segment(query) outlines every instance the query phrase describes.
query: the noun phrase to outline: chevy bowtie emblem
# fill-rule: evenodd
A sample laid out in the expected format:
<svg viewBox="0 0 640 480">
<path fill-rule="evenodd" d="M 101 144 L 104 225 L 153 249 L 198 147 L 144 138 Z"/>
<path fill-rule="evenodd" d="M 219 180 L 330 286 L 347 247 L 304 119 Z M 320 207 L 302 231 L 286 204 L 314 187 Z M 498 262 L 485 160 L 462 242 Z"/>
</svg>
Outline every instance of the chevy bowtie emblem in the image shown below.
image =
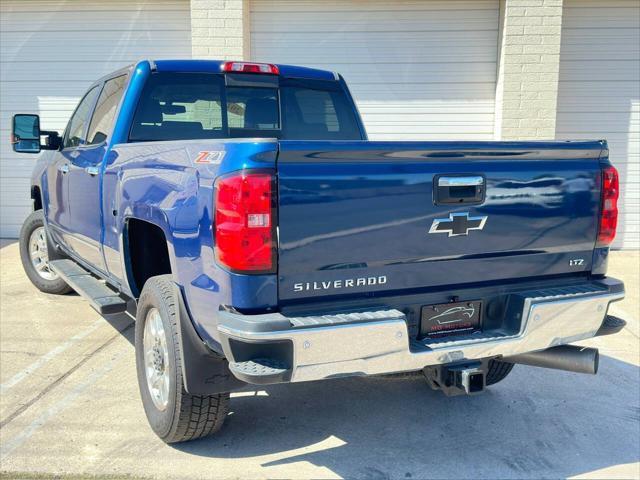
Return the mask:
<svg viewBox="0 0 640 480">
<path fill-rule="evenodd" d="M 487 220 L 487 216 L 470 217 L 468 212 L 463 213 L 450 213 L 448 218 L 434 219 L 434 220 L 428 233 L 447 233 L 449 237 L 463 235 L 468 235 L 469 230 L 482 230 Z"/>
</svg>

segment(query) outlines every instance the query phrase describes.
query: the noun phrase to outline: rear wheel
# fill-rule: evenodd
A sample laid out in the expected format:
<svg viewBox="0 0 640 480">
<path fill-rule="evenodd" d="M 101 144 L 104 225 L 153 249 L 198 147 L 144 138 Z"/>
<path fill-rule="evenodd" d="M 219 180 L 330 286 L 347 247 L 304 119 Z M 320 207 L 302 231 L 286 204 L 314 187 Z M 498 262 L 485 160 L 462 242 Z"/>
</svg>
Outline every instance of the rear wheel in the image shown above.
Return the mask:
<svg viewBox="0 0 640 480">
<path fill-rule="evenodd" d="M 485 382 L 486 386 L 493 385 L 501 381 L 508 376 L 508 374 L 513 370 L 514 364 L 501 361 L 497 360 L 490 360 L 488 365 L 488 369 L 485 378 Z"/>
<path fill-rule="evenodd" d="M 49 267 L 49 255 L 47 237 L 44 225 L 44 216 L 42 210 L 37 210 L 28 216 L 23 225 L 20 234 L 19 242 L 21 261 L 26 274 L 30 280 L 40 291 L 51 294 L 64 294 L 73 290 Z"/>
<path fill-rule="evenodd" d="M 136 316 L 135 337 L 136 362 L 139 387 L 146 416 L 153 431 L 166 443 L 173 443 L 197 439 L 214 433 L 222 427 L 228 411 L 229 403 L 229 393 L 224 393 L 213 395 L 191 395 L 185 391 L 182 375 L 180 344 L 178 336 L 178 310 L 179 300 L 176 296 L 176 290 L 169 274 L 149 278 L 145 284 L 141 294 Z"/>
</svg>

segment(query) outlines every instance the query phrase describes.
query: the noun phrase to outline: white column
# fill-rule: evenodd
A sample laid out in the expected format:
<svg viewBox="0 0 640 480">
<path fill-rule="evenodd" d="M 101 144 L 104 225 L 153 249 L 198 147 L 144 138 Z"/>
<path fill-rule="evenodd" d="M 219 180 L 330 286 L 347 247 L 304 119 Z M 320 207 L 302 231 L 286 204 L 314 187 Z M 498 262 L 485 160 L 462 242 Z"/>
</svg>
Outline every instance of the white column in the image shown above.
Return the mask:
<svg viewBox="0 0 640 480">
<path fill-rule="evenodd" d="M 249 25 L 249 0 L 191 0 L 191 19 L 192 53 L 193 58 L 232 60 L 248 60 L 250 52 Z"/>
<path fill-rule="evenodd" d="M 501 0 L 499 60 L 496 96 L 495 123 L 495 138 L 499 140 L 538 139 L 553 139 L 555 134 L 560 56 L 560 49 L 562 18 L 562 0 Z"/>
</svg>

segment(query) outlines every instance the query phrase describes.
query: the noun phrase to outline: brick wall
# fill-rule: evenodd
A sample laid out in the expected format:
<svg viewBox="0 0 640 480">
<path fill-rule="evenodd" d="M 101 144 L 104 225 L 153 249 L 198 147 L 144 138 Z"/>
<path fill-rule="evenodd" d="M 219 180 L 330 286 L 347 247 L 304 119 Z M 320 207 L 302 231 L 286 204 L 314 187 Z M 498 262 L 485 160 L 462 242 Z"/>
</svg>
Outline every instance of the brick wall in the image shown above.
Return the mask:
<svg viewBox="0 0 640 480">
<path fill-rule="evenodd" d="M 224 59 L 233 59 L 240 60 L 249 58 L 249 9 L 248 0 L 191 0 L 192 53 L 194 58 Z"/>
<path fill-rule="evenodd" d="M 500 53 L 497 84 L 495 135 L 496 139 L 551 139 L 555 137 L 562 13 L 562 0 L 503 0 L 501 6 L 501 24 Z"/>
</svg>

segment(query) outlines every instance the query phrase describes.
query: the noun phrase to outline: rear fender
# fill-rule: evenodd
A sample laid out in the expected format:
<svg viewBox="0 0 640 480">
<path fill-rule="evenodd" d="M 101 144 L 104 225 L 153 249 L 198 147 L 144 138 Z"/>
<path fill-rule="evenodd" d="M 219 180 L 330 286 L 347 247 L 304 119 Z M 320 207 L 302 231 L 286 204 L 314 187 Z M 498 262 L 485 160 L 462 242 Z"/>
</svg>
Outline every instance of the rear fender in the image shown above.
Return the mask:
<svg viewBox="0 0 640 480">
<path fill-rule="evenodd" d="M 214 259 L 213 230 L 213 212 L 214 182 L 218 176 L 241 169 L 274 168 L 278 144 L 274 139 L 235 139 L 231 140 L 207 140 L 152 142 L 115 145 L 105 170 L 103 207 L 106 212 L 113 211 L 115 216 L 105 215 L 105 236 L 104 247 L 107 264 L 118 255 L 116 268 L 121 272 L 115 276 L 125 277 L 126 265 L 120 252 L 125 251 L 124 225 L 127 218 L 135 218 L 157 225 L 165 233 L 174 281 L 179 285 L 196 331 L 214 350 L 221 352 L 217 331 L 217 311 L 219 305 L 230 305 L 244 309 L 267 309 L 277 304 L 276 275 L 237 275 L 220 268 Z"/>
</svg>

